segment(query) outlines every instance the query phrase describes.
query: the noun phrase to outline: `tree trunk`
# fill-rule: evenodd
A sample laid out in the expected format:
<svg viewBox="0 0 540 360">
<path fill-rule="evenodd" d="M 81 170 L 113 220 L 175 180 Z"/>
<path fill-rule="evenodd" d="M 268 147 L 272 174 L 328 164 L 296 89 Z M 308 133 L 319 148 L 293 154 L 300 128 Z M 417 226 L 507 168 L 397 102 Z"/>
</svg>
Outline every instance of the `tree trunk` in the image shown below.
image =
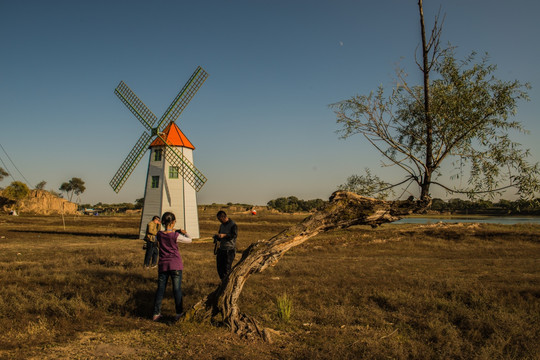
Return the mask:
<svg viewBox="0 0 540 360">
<path fill-rule="evenodd" d="M 361 196 L 350 192 L 337 191 L 331 197 L 328 205 L 323 209 L 306 218 L 302 222 L 287 229 L 267 240 L 263 240 L 253 243 L 244 251 L 241 259 L 233 268 L 228 277 L 224 279 L 217 289 L 196 304 L 185 316 L 185 321 L 203 321 L 207 320 L 227 325 L 233 332 L 243 336 L 250 336 L 255 335 L 269 341 L 272 330 L 263 328 L 250 316 L 240 313 L 238 306 L 238 300 L 244 285 L 249 276 L 254 273 L 261 272 L 269 266 L 274 266 L 285 252 L 320 233 L 338 228 L 345 228 L 355 225 L 369 225 L 375 227 L 381 224 L 398 220 L 401 216 L 424 209 L 427 204 L 423 202 L 415 202 L 411 200 L 390 202 Z"/>
<path fill-rule="evenodd" d="M 425 201 L 429 201 L 430 197 L 429 191 L 431 183 L 431 169 L 425 171 L 424 176 L 422 179 L 421 186 L 420 184 L 421 189 L 420 200 Z"/>
<path fill-rule="evenodd" d="M 423 6 L 422 0 L 418 0 L 420 18 L 422 45 L 423 67 L 422 65 L 423 79 L 424 101 L 425 133 L 426 148 L 425 161 L 425 175 L 422 183 L 420 200 L 426 200 L 429 196 L 429 190 L 433 165 L 433 124 L 430 110 L 429 87 L 429 75 L 430 71 L 429 56 L 429 46 L 426 40 Z M 432 42 L 434 39 L 430 39 Z"/>
</svg>

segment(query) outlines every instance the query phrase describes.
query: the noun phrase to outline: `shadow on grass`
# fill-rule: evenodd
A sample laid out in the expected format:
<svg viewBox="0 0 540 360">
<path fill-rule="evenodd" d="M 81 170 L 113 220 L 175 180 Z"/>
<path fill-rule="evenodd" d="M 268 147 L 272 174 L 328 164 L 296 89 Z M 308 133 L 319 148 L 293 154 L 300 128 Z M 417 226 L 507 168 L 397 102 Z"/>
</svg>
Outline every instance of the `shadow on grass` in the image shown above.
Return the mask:
<svg viewBox="0 0 540 360">
<path fill-rule="evenodd" d="M 131 316 L 149 319 L 151 319 L 153 312 L 154 300 L 155 294 L 155 290 L 141 290 L 136 292 L 135 292 L 125 304 L 127 312 Z"/>
<path fill-rule="evenodd" d="M 152 317 L 157 278 L 149 278 L 139 274 L 127 273 L 120 273 L 114 270 L 106 269 L 97 269 L 93 270 L 85 270 L 85 275 L 90 277 L 95 287 L 103 287 L 103 292 L 109 292 L 111 297 L 110 302 L 106 305 L 106 310 L 123 315 L 150 319 Z M 128 293 L 124 299 L 120 293 Z"/>
<path fill-rule="evenodd" d="M 9 232 L 24 233 L 50 234 L 55 235 L 67 235 L 71 236 L 92 237 L 107 237 L 125 239 L 138 239 L 138 235 L 126 234 L 115 234 L 84 232 L 61 231 L 61 230 L 57 231 L 45 230 L 18 230 L 9 230 Z"/>
</svg>

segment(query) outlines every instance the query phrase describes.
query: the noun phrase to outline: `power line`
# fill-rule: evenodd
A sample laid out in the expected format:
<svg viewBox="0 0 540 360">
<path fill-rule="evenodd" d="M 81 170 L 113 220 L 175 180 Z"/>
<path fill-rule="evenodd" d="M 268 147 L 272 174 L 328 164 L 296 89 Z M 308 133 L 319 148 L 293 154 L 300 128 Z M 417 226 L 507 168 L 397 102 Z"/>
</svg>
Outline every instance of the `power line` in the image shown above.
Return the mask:
<svg viewBox="0 0 540 360">
<path fill-rule="evenodd" d="M 21 176 L 26 182 L 27 185 L 30 186 L 30 183 L 24 176 L 17 167 L 8 154 L 0 142 L 0 146 L 6 155 L 7 157 L 13 165 L 13 166 Z M 6 166 L 3 161 L 1 162 Z M 11 177 L 13 178 L 12 174 Z"/>
</svg>

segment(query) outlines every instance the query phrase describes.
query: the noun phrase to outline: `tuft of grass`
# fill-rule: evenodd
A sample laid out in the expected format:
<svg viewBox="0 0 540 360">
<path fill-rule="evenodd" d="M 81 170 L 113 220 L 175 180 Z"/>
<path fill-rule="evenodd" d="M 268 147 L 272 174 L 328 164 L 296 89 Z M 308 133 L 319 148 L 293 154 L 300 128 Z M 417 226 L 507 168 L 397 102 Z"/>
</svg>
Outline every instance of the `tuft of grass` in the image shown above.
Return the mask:
<svg viewBox="0 0 540 360">
<path fill-rule="evenodd" d="M 283 293 L 282 295 L 277 297 L 276 301 L 277 311 L 277 315 L 280 320 L 286 323 L 290 321 L 292 306 L 292 302 L 291 298 L 286 294 L 288 293 Z"/>
</svg>

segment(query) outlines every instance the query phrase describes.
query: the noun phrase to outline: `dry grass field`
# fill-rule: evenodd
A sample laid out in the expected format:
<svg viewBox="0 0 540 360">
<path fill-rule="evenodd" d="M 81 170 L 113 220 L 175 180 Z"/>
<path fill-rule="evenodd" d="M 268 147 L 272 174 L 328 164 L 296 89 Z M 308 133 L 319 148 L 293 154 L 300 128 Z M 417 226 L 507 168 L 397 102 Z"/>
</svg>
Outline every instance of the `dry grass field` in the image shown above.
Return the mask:
<svg viewBox="0 0 540 360">
<path fill-rule="evenodd" d="M 224 328 L 206 324 L 179 322 L 154 323 L 150 320 L 157 273 L 143 268 L 142 241 L 136 240 L 139 217 L 67 217 L 65 231 L 60 217 L 32 216 L 0 217 L 0 359 L 390 359 L 539 359 L 540 348 L 540 225 L 386 225 L 377 229 L 359 227 L 322 234 L 285 254 L 276 266 L 249 278 L 241 297 L 241 310 L 256 317 L 262 324 L 281 332 L 272 344 L 256 339 L 241 339 Z M 203 241 L 180 247 L 185 265 L 183 285 L 187 309 L 218 285 L 212 243 Z M 239 252 L 255 240 L 266 239 L 302 219 L 301 215 L 263 214 L 229 214 L 239 225 Z M 211 236 L 218 227 L 214 209 L 201 213 L 201 237 Z M 278 316 L 277 299 L 285 294 L 291 299 L 291 316 L 288 322 Z M 163 303 L 163 314 L 170 319 L 175 314 L 170 286 Z"/>
</svg>

